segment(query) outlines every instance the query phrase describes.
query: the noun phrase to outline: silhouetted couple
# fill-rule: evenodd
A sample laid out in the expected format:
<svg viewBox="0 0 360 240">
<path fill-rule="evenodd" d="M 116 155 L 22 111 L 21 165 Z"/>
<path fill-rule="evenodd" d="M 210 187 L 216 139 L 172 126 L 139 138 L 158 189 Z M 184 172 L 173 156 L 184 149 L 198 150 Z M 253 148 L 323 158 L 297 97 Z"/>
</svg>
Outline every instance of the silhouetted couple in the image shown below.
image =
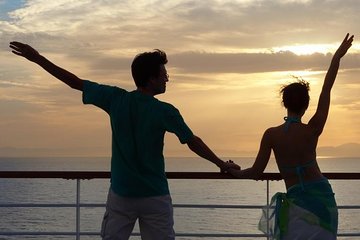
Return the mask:
<svg viewBox="0 0 360 240">
<path fill-rule="evenodd" d="M 235 177 L 257 179 L 263 172 L 273 150 L 280 172 L 286 184 L 287 193 L 277 193 L 271 201 L 276 207 L 275 220 L 271 230 L 275 239 L 335 239 L 337 231 L 337 207 L 331 187 L 326 178 L 321 173 L 316 160 L 316 148 L 319 137 L 323 130 L 328 114 L 330 102 L 330 92 L 336 77 L 340 61 L 352 44 L 353 37 L 348 34 L 334 55 L 326 76 L 316 112 L 307 125 L 300 121 L 309 104 L 309 84 L 303 81 L 293 83 L 282 88 L 283 103 L 288 112 L 283 124 L 266 130 L 261 141 L 260 149 L 253 166 L 244 170 L 230 160 L 226 162 L 220 159 L 186 124 L 180 113 L 173 105 L 158 100 L 154 96 L 165 92 L 169 76 L 165 67 L 167 60 L 166 54 L 160 50 L 142 53 L 136 56 L 131 65 L 132 75 L 137 89 L 130 92 L 118 87 L 105 85 L 82 79 L 52 63 L 30 46 L 19 42 L 11 42 L 10 46 L 15 54 L 23 57 L 39 65 L 52 75 L 71 87 L 82 92 L 84 104 L 92 104 L 104 110 L 110 117 L 112 133 L 111 183 L 100 236 L 105 240 L 128 239 L 137 219 L 139 222 L 141 237 L 146 240 L 175 239 L 172 203 L 165 171 L 163 154 L 164 136 L 166 132 L 174 133 L 182 144 L 187 144 L 190 149 L 201 157 L 215 164 L 224 172 L 229 172 Z"/>
</svg>

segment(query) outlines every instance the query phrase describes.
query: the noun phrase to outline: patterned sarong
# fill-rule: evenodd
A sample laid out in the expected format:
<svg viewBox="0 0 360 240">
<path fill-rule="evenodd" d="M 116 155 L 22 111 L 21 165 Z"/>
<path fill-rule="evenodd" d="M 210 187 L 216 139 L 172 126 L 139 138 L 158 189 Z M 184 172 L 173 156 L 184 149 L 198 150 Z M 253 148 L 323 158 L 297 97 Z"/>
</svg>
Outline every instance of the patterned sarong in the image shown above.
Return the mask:
<svg viewBox="0 0 360 240">
<path fill-rule="evenodd" d="M 266 234 L 268 227 L 271 239 L 282 240 L 289 239 L 293 240 L 302 239 L 325 239 L 327 240 L 336 239 L 338 222 L 338 213 L 333 191 L 326 178 L 320 181 L 305 183 L 302 185 L 298 184 L 288 189 L 287 193 L 277 193 L 272 197 L 269 209 L 265 207 L 259 223 L 259 229 Z M 269 219 L 269 226 L 266 224 Z"/>
</svg>

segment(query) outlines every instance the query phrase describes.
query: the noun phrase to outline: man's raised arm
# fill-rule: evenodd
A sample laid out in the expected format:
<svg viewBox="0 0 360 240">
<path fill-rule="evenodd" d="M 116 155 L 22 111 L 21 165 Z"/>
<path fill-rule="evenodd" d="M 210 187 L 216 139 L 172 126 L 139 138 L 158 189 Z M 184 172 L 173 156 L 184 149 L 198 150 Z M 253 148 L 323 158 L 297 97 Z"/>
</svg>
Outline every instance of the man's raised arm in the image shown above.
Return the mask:
<svg viewBox="0 0 360 240">
<path fill-rule="evenodd" d="M 14 42 L 10 42 L 10 48 L 13 48 L 12 52 L 17 55 L 25 58 L 37 64 L 52 75 L 72 88 L 82 91 L 83 87 L 83 81 L 72 73 L 54 64 L 43 56 L 38 53 L 35 49 L 28 45 L 20 42 L 12 41 Z"/>
</svg>

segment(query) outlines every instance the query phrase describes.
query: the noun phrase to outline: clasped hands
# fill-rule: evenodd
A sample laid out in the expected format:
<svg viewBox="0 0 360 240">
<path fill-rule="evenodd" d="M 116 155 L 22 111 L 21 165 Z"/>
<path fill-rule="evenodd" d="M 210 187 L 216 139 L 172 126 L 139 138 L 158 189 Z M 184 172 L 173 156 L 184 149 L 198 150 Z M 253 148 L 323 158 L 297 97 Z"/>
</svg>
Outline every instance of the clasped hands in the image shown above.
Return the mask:
<svg viewBox="0 0 360 240">
<path fill-rule="evenodd" d="M 223 173 L 228 173 L 229 168 L 230 169 L 241 170 L 241 167 L 235 163 L 231 160 L 229 160 L 223 163 L 225 164 L 221 167 L 220 172 Z"/>
</svg>

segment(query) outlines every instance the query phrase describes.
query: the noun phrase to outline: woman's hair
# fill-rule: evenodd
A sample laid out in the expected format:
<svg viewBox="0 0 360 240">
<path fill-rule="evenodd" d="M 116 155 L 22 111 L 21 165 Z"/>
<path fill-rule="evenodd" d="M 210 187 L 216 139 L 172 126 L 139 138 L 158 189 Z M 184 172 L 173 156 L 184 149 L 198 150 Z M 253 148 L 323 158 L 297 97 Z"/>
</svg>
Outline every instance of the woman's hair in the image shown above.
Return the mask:
<svg viewBox="0 0 360 240">
<path fill-rule="evenodd" d="M 156 49 L 152 52 L 145 52 L 137 55 L 134 59 L 131 66 L 132 74 L 134 80 L 137 87 L 145 87 L 152 76 L 153 77 L 158 77 L 160 73 L 160 65 L 164 65 L 168 62 L 167 58 L 166 53 L 158 49 Z"/>
<path fill-rule="evenodd" d="M 282 102 L 285 108 L 291 111 L 292 112 L 300 114 L 308 108 L 310 98 L 309 95 L 309 89 L 310 91 L 309 83 L 303 80 L 298 78 L 298 81 L 283 86 L 280 91 L 280 94 L 282 94 Z"/>
</svg>

